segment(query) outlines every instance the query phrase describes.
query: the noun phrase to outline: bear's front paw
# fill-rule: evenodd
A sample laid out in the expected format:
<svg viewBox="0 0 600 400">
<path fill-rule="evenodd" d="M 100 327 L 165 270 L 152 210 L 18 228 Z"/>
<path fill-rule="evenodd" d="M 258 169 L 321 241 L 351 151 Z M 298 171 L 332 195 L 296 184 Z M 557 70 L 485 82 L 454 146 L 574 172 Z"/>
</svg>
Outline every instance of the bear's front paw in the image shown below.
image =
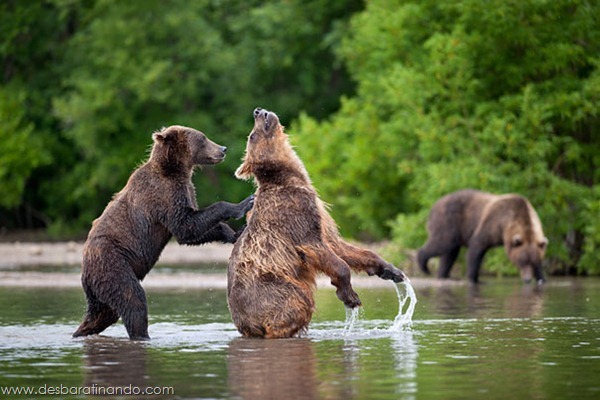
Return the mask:
<svg viewBox="0 0 600 400">
<path fill-rule="evenodd" d="M 245 216 L 247 212 L 251 210 L 253 207 L 255 198 L 255 194 L 252 194 L 245 199 L 237 205 L 237 214 L 233 215 L 235 219 L 239 219 Z"/>
<path fill-rule="evenodd" d="M 354 290 L 350 290 L 347 294 L 342 300 L 343 301 L 345 306 L 349 308 L 353 308 L 362 306 L 362 303 L 358 295 Z"/>
<path fill-rule="evenodd" d="M 387 280 L 391 280 L 395 282 L 402 282 L 408 279 L 403 272 L 391 264 L 381 269 L 378 275 L 381 279 Z"/>
</svg>

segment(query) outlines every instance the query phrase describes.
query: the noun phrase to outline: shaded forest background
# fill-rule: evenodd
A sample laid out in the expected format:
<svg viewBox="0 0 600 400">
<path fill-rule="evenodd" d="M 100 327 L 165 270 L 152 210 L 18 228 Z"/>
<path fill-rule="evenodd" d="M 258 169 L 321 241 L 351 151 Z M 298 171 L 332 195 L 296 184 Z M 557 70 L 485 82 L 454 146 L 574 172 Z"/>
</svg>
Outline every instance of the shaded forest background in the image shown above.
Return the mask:
<svg viewBox="0 0 600 400">
<path fill-rule="evenodd" d="M 425 240 L 425 220 L 430 206 L 445 193 L 468 187 L 500 193 L 517 192 L 527 196 L 539 213 L 550 242 L 546 265 L 552 272 L 600 274 L 600 121 L 600 6 L 595 0 L 556 0 L 358 1 L 295 0 L 253 1 L 214 0 L 184 1 L 51 0 L 41 1 L 4 0 L 0 6 L 0 236 L 24 230 L 43 230 L 52 238 L 84 237 L 91 224 L 136 166 L 147 157 L 153 131 L 172 124 L 193 126 L 230 150 L 225 162 L 195 175 L 199 202 L 203 206 L 218 200 L 239 201 L 253 190 L 251 185 L 234 179 L 252 122 L 251 111 L 258 106 L 278 112 L 323 199 L 333 205 L 332 212 L 345 236 L 366 240 L 388 240 L 387 256 L 400 263 Z M 486 259 L 486 269 L 500 273 L 515 273 L 499 250 Z"/>
</svg>

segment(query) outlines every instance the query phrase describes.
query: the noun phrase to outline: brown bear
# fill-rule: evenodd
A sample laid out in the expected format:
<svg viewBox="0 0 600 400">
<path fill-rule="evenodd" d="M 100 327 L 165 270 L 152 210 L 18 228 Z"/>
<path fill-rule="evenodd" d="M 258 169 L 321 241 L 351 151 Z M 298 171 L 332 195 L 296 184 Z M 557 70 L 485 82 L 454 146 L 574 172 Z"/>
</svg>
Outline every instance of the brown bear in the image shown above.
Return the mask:
<svg viewBox="0 0 600 400">
<path fill-rule="evenodd" d="M 528 283 L 534 275 L 536 280 L 540 285 L 544 280 L 542 269 L 542 262 L 548 241 L 543 232 L 540 220 L 535 210 L 526 198 L 516 194 L 496 195 L 480 191 L 467 189 L 448 194 L 436 202 L 432 208 L 428 218 L 427 229 L 429 236 L 425 245 L 418 251 L 417 262 L 422 271 L 429 274 L 427 263 L 430 258 L 440 256 L 438 274 L 439 278 L 447 278 L 462 246 L 468 247 L 467 260 L 467 272 L 470 282 L 477 283 L 482 260 L 487 250 L 493 247 L 503 245 L 510 260 L 519 268 L 522 279 Z"/>
<path fill-rule="evenodd" d="M 168 241 L 174 236 L 180 244 L 198 244 L 214 241 L 233 243 L 239 234 L 222 221 L 232 218 L 241 218 L 253 206 L 253 195 L 238 204 L 219 202 L 203 209 L 198 209 L 195 190 L 191 180 L 195 166 L 216 164 L 224 160 L 226 148 L 216 144 L 199 131 L 181 126 L 171 126 L 153 134 L 154 143 L 148 161 L 134 171 L 123 189 L 115 195 L 100 217 L 94 221 L 83 250 L 82 283 L 88 306 L 84 320 L 73 336 L 77 337 L 100 333 L 121 317 L 131 339 L 149 339 L 146 297 L 140 282 L 148 273 L 156 262 Z"/>
<path fill-rule="evenodd" d="M 346 243 L 340 236 L 336 225 L 317 194 L 302 162 L 292 148 L 276 114 L 257 108 L 254 112 L 254 127 L 249 136 L 243 162 L 236 172 L 237 178 L 246 179 L 253 177 L 257 185 L 256 198 L 251 214 L 247 218 L 247 226 L 234 246 L 228 265 L 228 304 L 234 323 L 243 336 L 272 338 L 291 337 L 305 331 L 311 319 L 315 306 L 313 295 L 316 273 L 323 272 L 331 278 L 331 282 L 337 289 L 337 297 L 348 307 L 353 308 L 361 305 L 361 301 L 351 286 L 351 269 L 399 282 L 407 279 L 402 272 L 372 252 Z"/>
</svg>

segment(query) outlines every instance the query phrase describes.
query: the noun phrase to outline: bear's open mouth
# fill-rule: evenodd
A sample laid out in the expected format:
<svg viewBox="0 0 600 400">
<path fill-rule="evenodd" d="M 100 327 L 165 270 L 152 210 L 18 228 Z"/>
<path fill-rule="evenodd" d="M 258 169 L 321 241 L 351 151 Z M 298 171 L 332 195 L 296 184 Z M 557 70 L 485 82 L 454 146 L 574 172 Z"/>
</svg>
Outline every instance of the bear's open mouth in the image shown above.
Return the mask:
<svg viewBox="0 0 600 400">
<path fill-rule="evenodd" d="M 258 126 L 262 122 L 264 126 L 264 130 L 267 131 L 273 126 L 273 119 L 276 119 L 276 115 L 269 111 L 258 107 L 253 111 L 253 115 L 255 120 L 255 126 Z"/>
</svg>

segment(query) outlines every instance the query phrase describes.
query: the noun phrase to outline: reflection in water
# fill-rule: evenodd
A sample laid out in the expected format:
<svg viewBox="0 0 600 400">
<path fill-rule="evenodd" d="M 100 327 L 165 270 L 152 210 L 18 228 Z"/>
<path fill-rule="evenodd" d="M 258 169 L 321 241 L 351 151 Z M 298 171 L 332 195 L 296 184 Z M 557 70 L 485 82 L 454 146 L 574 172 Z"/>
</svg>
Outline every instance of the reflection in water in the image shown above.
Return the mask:
<svg viewBox="0 0 600 400">
<path fill-rule="evenodd" d="M 346 399 L 353 399 L 357 397 L 358 391 L 354 383 L 347 379 L 347 377 L 358 376 L 361 372 L 361 366 L 359 358 L 361 347 L 357 340 L 345 339 L 340 349 L 343 355 L 340 369 L 344 373 L 342 375 L 346 381 L 341 385 L 332 385 L 324 387 L 328 394 L 327 398 Z"/>
<path fill-rule="evenodd" d="M 522 318 L 541 317 L 543 312 L 544 300 L 544 290 L 542 285 L 522 285 L 516 287 L 514 291 L 505 299 L 505 308 L 509 311 L 510 317 L 517 318 Z"/>
<path fill-rule="evenodd" d="M 419 292 L 420 298 L 424 299 L 431 305 L 430 308 L 437 314 L 447 316 L 456 315 L 463 311 L 465 307 L 464 298 L 464 288 L 456 287 L 452 285 L 443 285 L 443 284 L 438 287 L 428 287 L 422 288 Z"/>
<path fill-rule="evenodd" d="M 315 354 L 313 345 L 309 339 L 301 338 L 268 340 L 258 339 L 236 338 L 230 342 L 227 354 L 228 386 L 232 395 L 244 399 L 318 399 L 317 392 L 316 367 Z"/>
<path fill-rule="evenodd" d="M 442 283 L 439 287 L 424 288 L 419 295 L 431 301 L 435 312 L 443 316 L 461 316 L 468 315 L 472 318 L 480 319 L 501 317 L 506 318 L 529 318 L 542 316 L 545 297 L 544 292 L 544 287 L 539 285 L 525 285 L 520 282 L 516 282 L 513 288 L 499 296 L 492 292 L 499 289 L 495 285 L 469 285 L 465 288 L 451 283 L 446 285 Z"/>
<path fill-rule="evenodd" d="M 414 399 L 417 392 L 417 370 L 418 348 L 414 340 L 412 331 L 405 331 L 400 334 L 395 335 L 391 337 L 391 345 L 396 363 L 396 375 L 398 379 L 397 392 L 402 394 L 402 398 L 409 399 Z"/>
<path fill-rule="evenodd" d="M 396 311 L 395 295 L 389 288 L 366 290 L 360 294 L 366 304 L 383 303 L 376 313 L 366 313 L 345 333 L 339 302 L 320 303 L 321 316 L 315 319 L 306 338 L 270 341 L 241 339 L 221 305 L 226 297 L 209 298 L 201 312 L 182 313 L 182 304 L 198 302 L 198 295 L 170 291 L 152 293 L 155 299 L 162 295 L 174 299 L 169 303 L 160 298 L 156 303 L 165 306 L 154 313 L 153 340 L 148 343 L 130 342 L 122 325 L 111 328 L 106 337 L 71 339 L 82 306 L 80 291 L 65 295 L 61 289 L 40 297 L 35 291 L 0 288 L 0 387 L 120 385 L 175 387 L 175 394 L 164 398 L 231 398 L 235 399 L 288 398 L 312 399 L 511 398 L 537 399 L 598 398 L 600 369 L 600 279 L 552 280 L 544 286 L 524 285 L 515 279 L 503 279 L 475 287 L 455 282 L 445 284 L 434 282 L 417 289 L 419 300 L 412 331 L 394 332 L 388 329 Z"/>
<path fill-rule="evenodd" d="M 514 285 L 513 290 L 505 295 L 504 300 L 504 306 L 500 305 L 488 304 L 494 300 L 487 291 L 495 288 L 489 286 L 473 285 L 469 286 L 467 299 L 469 312 L 474 315 L 480 318 L 493 317 L 498 317 L 501 310 L 503 318 L 529 318 L 541 316 L 544 300 L 543 286 L 537 285 L 527 285 L 519 282 Z"/>
<path fill-rule="evenodd" d="M 147 368 L 147 352 L 146 343 L 131 341 L 126 339 L 120 340 L 99 336 L 95 336 L 85 339 L 83 347 L 84 355 L 84 363 L 83 368 L 85 373 L 83 387 L 128 387 L 132 386 L 140 388 L 151 386 Z"/>
<path fill-rule="evenodd" d="M 489 306 L 487 303 L 491 300 L 483 295 L 481 289 L 482 284 L 468 284 L 467 289 L 467 294 L 466 303 L 468 312 L 478 318 L 488 318 L 493 316 L 494 308 Z"/>
</svg>

